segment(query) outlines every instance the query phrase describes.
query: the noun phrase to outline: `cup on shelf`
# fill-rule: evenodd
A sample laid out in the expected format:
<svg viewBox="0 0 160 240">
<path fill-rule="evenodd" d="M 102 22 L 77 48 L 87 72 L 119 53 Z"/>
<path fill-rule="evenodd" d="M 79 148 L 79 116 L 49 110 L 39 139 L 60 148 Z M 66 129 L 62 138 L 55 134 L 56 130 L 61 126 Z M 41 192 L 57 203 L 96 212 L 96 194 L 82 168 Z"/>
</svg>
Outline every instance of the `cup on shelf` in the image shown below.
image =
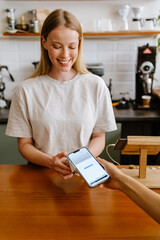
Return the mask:
<svg viewBox="0 0 160 240">
<path fill-rule="evenodd" d="M 144 8 L 143 6 L 135 6 L 131 8 L 133 9 L 132 10 L 135 16 L 135 18 L 140 18 Z"/>
<path fill-rule="evenodd" d="M 126 19 L 129 13 L 130 9 L 131 8 L 127 5 L 123 5 L 125 6 L 121 6 L 118 11 L 120 15 L 123 19 Z"/>
<path fill-rule="evenodd" d="M 93 21 L 94 31 L 95 32 L 108 32 L 113 31 L 112 23 L 111 19 L 103 18 L 98 18 L 100 19 L 96 19 Z"/>
<path fill-rule="evenodd" d="M 144 107 L 149 107 L 150 106 L 151 96 L 147 95 L 142 95 L 142 102 Z"/>
<path fill-rule="evenodd" d="M 133 18 L 131 22 L 130 20 L 131 24 L 130 22 L 130 30 L 133 31 L 141 31 L 143 29 L 144 23 L 144 19 L 142 18 Z"/>
<path fill-rule="evenodd" d="M 130 11 L 130 7 L 127 5 L 123 5 L 125 6 L 121 6 L 118 11 L 120 16 L 121 16 L 121 20 L 119 24 L 120 25 L 120 29 L 118 30 L 123 31 L 127 31 L 129 30 L 128 23 L 128 22 L 127 18 Z"/>
<path fill-rule="evenodd" d="M 112 26 L 112 22 L 111 19 L 103 18 L 102 17 L 100 24 L 100 30 L 101 32 L 105 32 L 112 31 L 113 30 Z"/>
<path fill-rule="evenodd" d="M 156 30 L 156 29 L 158 25 L 158 20 L 155 18 L 146 18 L 145 21 L 143 28 L 143 30 L 148 31 L 152 31 Z"/>
</svg>

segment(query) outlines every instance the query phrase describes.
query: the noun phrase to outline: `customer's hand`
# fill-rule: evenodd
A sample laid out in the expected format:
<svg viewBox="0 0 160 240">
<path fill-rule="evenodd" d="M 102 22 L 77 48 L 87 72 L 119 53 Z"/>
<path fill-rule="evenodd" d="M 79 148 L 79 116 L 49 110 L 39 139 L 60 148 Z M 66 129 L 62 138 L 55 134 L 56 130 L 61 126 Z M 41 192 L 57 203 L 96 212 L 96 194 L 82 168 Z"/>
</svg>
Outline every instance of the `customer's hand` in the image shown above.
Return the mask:
<svg viewBox="0 0 160 240">
<path fill-rule="evenodd" d="M 109 181 L 105 182 L 105 183 L 100 185 L 101 188 L 105 187 L 104 186 L 108 188 L 115 189 L 121 190 L 120 189 L 120 180 L 123 175 L 124 175 L 115 165 L 111 163 L 106 160 L 102 159 L 98 157 L 97 160 L 102 164 L 103 164 L 107 172 L 110 176 L 110 177 Z"/>
<path fill-rule="evenodd" d="M 57 172 L 62 178 L 67 179 L 72 177 L 73 175 L 72 171 L 71 171 L 70 167 L 65 164 L 64 163 L 64 158 L 68 157 L 67 156 L 67 153 L 63 152 L 61 153 L 60 153 L 52 157 L 52 159 L 50 168 Z"/>
</svg>

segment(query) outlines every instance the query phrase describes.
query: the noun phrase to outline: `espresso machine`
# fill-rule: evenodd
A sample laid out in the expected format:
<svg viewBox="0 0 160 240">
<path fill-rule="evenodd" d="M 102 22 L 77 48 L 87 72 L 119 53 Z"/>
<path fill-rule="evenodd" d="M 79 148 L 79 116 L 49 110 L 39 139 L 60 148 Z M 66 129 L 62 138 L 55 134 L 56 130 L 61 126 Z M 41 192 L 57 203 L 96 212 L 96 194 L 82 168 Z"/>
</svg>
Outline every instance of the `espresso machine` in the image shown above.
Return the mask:
<svg viewBox="0 0 160 240">
<path fill-rule="evenodd" d="M 143 95 L 147 95 L 152 97 L 152 89 L 154 77 L 154 75 L 156 67 L 156 46 L 149 46 L 149 44 L 148 44 L 141 47 L 138 47 L 138 60 L 137 64 L 136 81 L 136 104 L 135 108 L 140 109 L 144 108 L 143 107 L 142 97 Z M 149 104 L 148 108 L 152 107 Z"/>
</svg>

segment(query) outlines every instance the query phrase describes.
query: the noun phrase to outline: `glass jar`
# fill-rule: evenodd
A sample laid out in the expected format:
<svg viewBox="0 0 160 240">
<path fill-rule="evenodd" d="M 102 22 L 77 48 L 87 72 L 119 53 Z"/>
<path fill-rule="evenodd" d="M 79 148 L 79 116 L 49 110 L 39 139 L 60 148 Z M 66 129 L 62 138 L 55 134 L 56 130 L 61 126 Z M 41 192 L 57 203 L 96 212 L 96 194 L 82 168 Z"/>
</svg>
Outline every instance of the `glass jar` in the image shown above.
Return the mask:
<svg viewBox="0 0 160 240">
<path fill-rule="evenodd" d="M 132 21 L 132 30 L 134 30 L 137 31 L 135 30 L 140 31 L 144 25 L 144 19 L 142 18 L 133 18 Z"/>
<path fill-rule="evenodd" d="M 152 31 L 155 30 L 156 27 L 158 22 L 156 18 L 149 18 L 145 19 L 144 29 L 147 31 L 148 30 Z"/>
</svg>

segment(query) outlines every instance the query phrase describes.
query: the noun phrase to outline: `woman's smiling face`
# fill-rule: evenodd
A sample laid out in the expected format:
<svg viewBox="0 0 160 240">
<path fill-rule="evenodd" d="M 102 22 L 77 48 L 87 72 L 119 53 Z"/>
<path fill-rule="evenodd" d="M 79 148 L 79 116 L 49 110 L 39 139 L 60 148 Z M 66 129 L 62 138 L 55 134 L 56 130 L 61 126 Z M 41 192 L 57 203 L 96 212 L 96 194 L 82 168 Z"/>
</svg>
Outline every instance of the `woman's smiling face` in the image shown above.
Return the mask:
<svg viewBox="0 0 160 240">
<path fill-rule="evenodd" d="M 52 62 L 52 68 L 54 71 L 61 72 L 68 72 L 70 71 L 78 56 L 79 36 L 78 32 L 70 28 L 66 27 L 62 25 L 57 27 L 50 32 L 46 41 L 42 36 L 42 42 L 44 47 L 48 52 L 49 57 L 51 62 Z"/>
</svg>

